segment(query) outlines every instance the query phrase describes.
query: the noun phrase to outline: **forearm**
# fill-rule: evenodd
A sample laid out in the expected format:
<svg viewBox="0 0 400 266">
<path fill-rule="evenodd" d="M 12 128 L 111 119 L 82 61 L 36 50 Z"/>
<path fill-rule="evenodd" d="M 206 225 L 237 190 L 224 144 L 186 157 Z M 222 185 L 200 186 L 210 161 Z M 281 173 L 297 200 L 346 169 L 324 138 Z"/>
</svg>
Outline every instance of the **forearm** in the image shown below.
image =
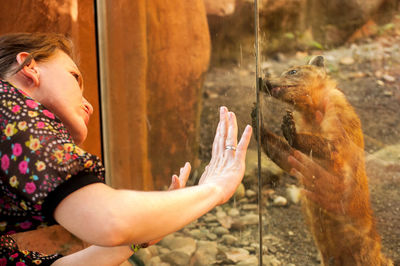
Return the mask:
<svg viewBox="0 0 400 266">
<path fill-rule="evenodd" d="M 102 246 L 113 246 L 134 243 L 144 243 L 162 237 L 183 227 L 215 207 L 221 201 L 221 194 L 214 185 L 200 185 L 172 191 L 158 192 L 145 192 L 125 190 L 115 190 L 103 184 L 93 184 L 74 192 L 61 202 L 55 212 L 55 219 L 69 231 L 87 242 Z"/>
<path fill-rule="evenodd" d="M 123 223 L 122 230 L 127 233 L 125 237 L 121 242 L 124 243 L 144 243 L 166 235 L 176 231 L 208 212 L 220 202 L 221 198 L 220 194 L 215 186 L 207 185 L 200 185 L 174 191 L 156 192 L 135 192 L 124 190 L 118 192 L 114 202 L 126 202 L 119 205 L 118 215 Z M 128 211 L 126 206 L 132 206 L 132 209 Z"/>
<path fill-rule="evenodd" d="M 91 246 L 75 253 L 66 256 L 59 259 L 51 265 L 54 266 L 61 266 L 65 265 L 67 266 L 71 265 L 78 266 L 88 266 L 92 265 L 101 266 L 118 266 L 128 259 L 134 252 L 127 246 L 107 247 Z"/>
</svg>

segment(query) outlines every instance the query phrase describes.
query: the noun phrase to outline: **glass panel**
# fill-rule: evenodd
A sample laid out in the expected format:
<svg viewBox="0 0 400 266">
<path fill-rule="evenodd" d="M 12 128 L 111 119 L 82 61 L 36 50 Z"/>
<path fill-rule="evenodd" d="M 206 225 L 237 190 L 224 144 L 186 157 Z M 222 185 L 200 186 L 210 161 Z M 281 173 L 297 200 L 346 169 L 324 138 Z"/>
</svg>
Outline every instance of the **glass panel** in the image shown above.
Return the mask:
<svg viewBox="0 0 400 266">
<path fill-rule="evenodd" d="M 109 184 L 115 187 L 154 190 L 168 189 L 172 174 L 177 174 L 186 161 L 192 162 L 192 172 L 187 185 L 197 184 L 204 169 L 210 160 L 212 144 L 219 118 L 219 107 L 224 105 L 237 114 L 240 136 L 247 124 L 251 124 L 250 114 L 255 100 L 254 45 L 254 10 L 252 2 L 202 0 L 188 1 L 172 1 L 152 0 L 148 1 L 131 1 L 121 10 L 115 8 L 114 1 L 98 1 L 103 5 L 100 14 L 106 18 L 106 23 L 100 22 L 106 30 L 98 33 L 106 40 L 98 45 L 107 52 L 101 58 L 103 123 L 105 135 L 105 155 Z M 216 208 L 178 232 L 167 236 L 156 245 L 140 250 L 130 261 L 140 260 L 146 265 L 202 265 L 247 263 L 251 265 L 257 265 L 258 235 L 257 184 L 256 172 L 257 166 L 257 152 L 254 146 L 249 154 L 250 161 L 245 180 L 231 201 Z M 126 28 L 119 25 L 131 25 Z"/>
<path fill-rule="evenodd" d="M 221 1 L 207 0 L 205 4 L 208 13 L 207 18 L 211 41 L 211 57 L 209 66 L 205 75 L 201 95 L 201 112 L 199 132 L 199 162 L 190 179 L 191 184 L 197 183 L 205 167 L 210 162 L 212 144 L 219 118 L 219 106 L 225 106 L 236 114 L 240 137 L 246 125 L 251 123 L 251 113 L 255 99 L 255 68 L 254 45 L 254 2 Z M 184 265 L 177 261 L 182 249 L 192 247 L 194 251 L 191 255 L 191 265 L 233 265 L 241 263 L 245 265 L 258 265 L 258 225 L 259 221 L 257 199 L 257 150 L 253 143 L 253 147 L 248 152 L 248 163 L 243 184 L 241 184 L 232 200 L 227 203 L 216 208 L 175 234 L 168 236 L 157 245 L 158 251 L 167 253 L 159 256 L 162 261 L 175 265 Z M 197 241 L 194 248 L 191 244 L 193 240 Z"/>
<path fill-rule="evenodd" d="M 263 119 L 262 142 L 264 149 L 280 167 L 272 166 L 269 160 L 263 160 L 263 193 L 267 196 L 263 206 L 267 219 L 263 239 L 267 255 L 273 256 L 284 265 L 342 265 L 390 265 L 388 257 L 396 263 L 400 260 L 399 245 L 400 234 L 399 223 L 400 116 L 400 58 L 399 47 L 400 19 L 398 5 L 393 1 L 366 1 L 360 6 L 357 1 L 264 1 L 260 8 L 261 50 L 263 54 L 262 69 L 266 86 L 262 97 L 262 113 Z M 295 155 L 297 161 L 287 159 L 291 147 L 304 153 Z M 301 189 L 306 189 L 306 196 L 300 196 Z M 299 171 L 289 173 L 293 167 Z"/>
</svg>

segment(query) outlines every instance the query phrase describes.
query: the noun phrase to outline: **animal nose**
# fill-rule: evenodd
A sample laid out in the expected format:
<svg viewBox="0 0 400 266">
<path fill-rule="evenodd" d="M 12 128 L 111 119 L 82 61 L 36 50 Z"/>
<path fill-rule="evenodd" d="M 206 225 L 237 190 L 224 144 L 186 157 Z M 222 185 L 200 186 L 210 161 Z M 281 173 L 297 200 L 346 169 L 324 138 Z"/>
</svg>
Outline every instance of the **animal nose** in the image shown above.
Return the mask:
<svg viewBox="0 0 400 266">
<path fill-rule="evenodd" d="M 268 79 L 263 79 L 262 82 L 261 87 L 261 91 L 265 92 L 266 93 L 271 93 L 272 89 L 272 86 Z"/>
</svg>

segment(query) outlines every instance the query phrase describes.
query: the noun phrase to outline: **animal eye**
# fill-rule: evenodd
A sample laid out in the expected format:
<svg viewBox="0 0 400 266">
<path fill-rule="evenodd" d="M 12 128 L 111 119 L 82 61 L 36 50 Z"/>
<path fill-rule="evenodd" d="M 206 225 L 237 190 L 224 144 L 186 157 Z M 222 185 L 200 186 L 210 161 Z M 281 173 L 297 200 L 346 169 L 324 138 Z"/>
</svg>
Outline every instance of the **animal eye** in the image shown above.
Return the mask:
<svg viewBox="0 0 400 266">
<path fill-rule="evenodd" d="M 290 75 L 293 75 L 297 73 L 297 70 L 291 70 L 287 73 Z"/>
</svg>

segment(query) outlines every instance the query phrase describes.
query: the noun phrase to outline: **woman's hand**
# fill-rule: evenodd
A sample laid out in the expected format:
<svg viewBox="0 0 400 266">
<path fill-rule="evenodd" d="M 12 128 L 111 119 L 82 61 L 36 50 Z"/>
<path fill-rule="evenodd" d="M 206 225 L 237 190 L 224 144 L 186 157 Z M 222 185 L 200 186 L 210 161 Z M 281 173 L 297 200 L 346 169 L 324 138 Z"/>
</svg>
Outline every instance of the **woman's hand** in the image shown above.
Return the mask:
<svg viewBox="0 0 400 266">
<path fill-rule="evenodd" d="M 215 185 L 216 188 L 221 197 L 219 204 L 226 203 L 234 193 L 241 182 L 245 171 L 245 160 L 247 148 L 250 141 L 252 130 L 251 126 L 247 125 L 238 145 L 237 142 L 237 131 L 238 131 L 236 118 L 234 112 L 229 112 L 226 107 L 220 107 L 220 118 L 213 144 L 212 151 L 212 156 L 211 160 L 200 179 L 199 185 L 206 184 Z"/>
<path fill-rule="evenodd" d="M 180 169 L 180 171 L 179 178 L 175 173 L 172 177 L 171 185 L 170 186 L 168 190 L 173 190 L 183 188 L 185 187 L 191 170 L 191 166 L 189 162 L 186 162 L 183 168 Z"/>
<path fill-rule="evenodd" d="M 346 208 L 349 201 L 346 185 L 344 183 L 344 178 L 330 173 L 306 155 L 296 150 L 293 155 L 289 156 L 288 160 L 292 167 L 291 174 L 299 180 L 303 187 L 302 193 L 310 200 L 319 205 L 323 209 L 335 214 L 345 214 Z"/>
</svg>

